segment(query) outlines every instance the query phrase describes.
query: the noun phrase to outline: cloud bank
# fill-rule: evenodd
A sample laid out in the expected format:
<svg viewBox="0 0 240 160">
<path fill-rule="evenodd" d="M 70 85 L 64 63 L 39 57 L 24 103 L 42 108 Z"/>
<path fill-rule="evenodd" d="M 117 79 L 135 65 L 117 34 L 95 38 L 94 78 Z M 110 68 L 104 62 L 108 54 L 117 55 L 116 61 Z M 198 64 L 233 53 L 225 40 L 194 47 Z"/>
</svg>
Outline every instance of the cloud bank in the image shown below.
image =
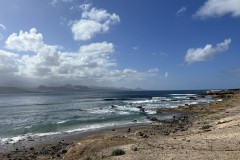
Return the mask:
<svg viewBox="0 0 240 160">
<path fill-rule="evenodd" d="M 30 82 L 34 81 L 39 84 L 46 82 L 51 82 L 65 84 L 63 83 L 92 84 L 100 85 L 103 84 L 116 85 L 116 84 L 120 85 L 143 80 L 149 77 L 156 76 L 156 74 L 145 72 L 139 72 L 133 69 L 127 68 L 122 70 L 112 69 L 117 65 L 112 57 L 115 51 L 114 44 L 105 41 L 103 42 L 92 43 L 80 46 L 78 51 L 74 52 L 63 52 L 59 46 L 46 44 L 42 34 L 38 33 L 37 29 L 33 28 L 28 32 L 19 31 L 20 34 L 14 33 L 9 36 L 5 42 L 6 46 L 5 47 L 12 52 L 8 52 L 0 49 L 0 74 L 9 74 L 5 77 L 6 81 L 10 76 L 22 81 Z"/>
<path fill-rule="evenodd" d="M 192 48 L 188 49 L 187 54 L 185 56 L 185 62 L 187 62 L 189 64 L 194 63 L 192 62 L 203 61 L 208 61 L 212 59 L 215 54 L 225 51 L 229 48 L 229 44 L 231 43 L 231 39 L 226 39 L 224 42 L 220 43 L 218 43 L 214 48 L 211 44 L 207 44 L 204 48 Z"/>
<path fill-rule="evenodd" d="M 224 15 L 229 14 L 233 17 L 239 17 L 240 15 L 240 0 L 207 0 L 204 4 L 193 16 L 197 18 L 205 19 L 208 18 L 212 18 L 224 16 Z"/>
</svg>

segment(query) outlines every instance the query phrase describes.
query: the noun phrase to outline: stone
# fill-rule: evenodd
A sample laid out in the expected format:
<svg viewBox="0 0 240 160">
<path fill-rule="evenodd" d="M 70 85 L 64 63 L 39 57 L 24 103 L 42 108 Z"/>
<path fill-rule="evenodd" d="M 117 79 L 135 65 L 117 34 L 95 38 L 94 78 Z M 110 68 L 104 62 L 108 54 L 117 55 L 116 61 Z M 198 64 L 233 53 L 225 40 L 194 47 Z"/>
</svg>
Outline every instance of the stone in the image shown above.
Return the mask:
<svg viewBox="0 0 240 160">
<path fill-rule="evenodd" d="M 61 154 L 62 153 L 63 154 L 67 153 L 67 150 L 62 150 Z"/>
<path fill-rule="evenodd" d="M 154 117 L 149 120 L 153 121 L 157 121 L 159 120 L 155 117 Z"/>
<path fill-rule="evenodd" d="M 111 108 L 117 108 L 117 106 L 113 105 L 111 105 Z"/>
</svg>

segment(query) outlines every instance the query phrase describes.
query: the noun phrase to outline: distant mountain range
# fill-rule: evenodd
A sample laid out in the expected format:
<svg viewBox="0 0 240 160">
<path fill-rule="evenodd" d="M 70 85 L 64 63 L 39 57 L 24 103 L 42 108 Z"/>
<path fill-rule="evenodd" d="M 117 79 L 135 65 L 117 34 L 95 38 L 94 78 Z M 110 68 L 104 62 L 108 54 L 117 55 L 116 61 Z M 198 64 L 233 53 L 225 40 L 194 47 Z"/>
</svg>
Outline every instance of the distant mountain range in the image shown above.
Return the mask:
<svg viewBox="0 0 240 160">
<path fill-rule="evenodd" d="M 42 85 L 36 88 L 28 88 L 10 87 L 0 87 L 0 94 L 4 94 L 19 93 L 49 93 L 54 92 L 52 93 L 61 92 L 95 92 L 100 91 L 98 92 L 105 91 L 103 92 L 120 91 L 141 91 L 145 90 L 140 88 L 132 89 L 127 88 L 121 87 L 123 88 L 106 87 L 94 86 L 74 85 L 70 85 L 68 84 L 63 86 L 51 87 Z"/>
</svg>

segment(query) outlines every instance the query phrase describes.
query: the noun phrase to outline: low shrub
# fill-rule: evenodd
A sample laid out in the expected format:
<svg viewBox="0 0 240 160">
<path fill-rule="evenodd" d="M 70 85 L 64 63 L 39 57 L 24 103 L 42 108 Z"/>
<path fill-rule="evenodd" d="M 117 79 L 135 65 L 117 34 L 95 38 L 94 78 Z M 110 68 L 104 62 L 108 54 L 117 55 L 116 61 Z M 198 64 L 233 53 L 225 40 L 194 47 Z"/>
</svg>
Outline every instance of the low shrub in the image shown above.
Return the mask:
<svg viewBox="0 0 240 160">
<path fill-rule="evenodd" d="M 90 160 L 92 159 L 88 156 L 87 156 L 83 159 L 86 160 Z"/>
<path fill-rule="evenodd" d="M 213 126 L 209 125 L 208 123 L 207 125 L 203 125 L 201 129 L 204 129 L 202 130 L 207 129 L 208 129 Z"/>
<path fill-rule="evenodd" d="M 112 151 L 112 156 L 117 156 L 126 154 L 125 153 L 125 151 L 121 149 L 116 149 Z"/>
</svg>

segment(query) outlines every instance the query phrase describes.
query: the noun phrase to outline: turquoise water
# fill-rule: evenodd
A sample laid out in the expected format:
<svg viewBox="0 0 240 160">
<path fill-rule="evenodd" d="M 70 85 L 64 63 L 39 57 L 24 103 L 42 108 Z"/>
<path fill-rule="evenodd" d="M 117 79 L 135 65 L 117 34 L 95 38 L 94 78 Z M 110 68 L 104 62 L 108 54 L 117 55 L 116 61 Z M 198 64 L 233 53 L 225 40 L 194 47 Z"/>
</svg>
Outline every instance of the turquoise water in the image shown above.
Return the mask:
<svg viewBox="0 0 240 160">
<path fill-rule="evenodd" d="M 196 103 L 212 101 L 211 97 L 202 98 L 195 94 L 205 91 L 140 91 L 138 92 L 119 92 L 97 93 L 90 92 L 74 93 L 52 93 L 30 94 L 10 94 L 0 95 L 0 139 L 1 143 L 12 143 L 28 136 L 43 136 L 55 134 L 76 132 L 80 132 L 99 128 L 119 126 L 121 125 L 139 123 L 149 123 L 148 116 L 156 114 L 155 109 L 158 108 L 168 108 L 186 104 L 196 104 Z M 141 112 L 136 106 L 141 106 L 145 108 L 145 113 Z M 169 117 L 165 114 L 163 118 L 169 118 Z M 137 120 L 137 122 L 133 122 L 133 120 Z"/>
</svg>

